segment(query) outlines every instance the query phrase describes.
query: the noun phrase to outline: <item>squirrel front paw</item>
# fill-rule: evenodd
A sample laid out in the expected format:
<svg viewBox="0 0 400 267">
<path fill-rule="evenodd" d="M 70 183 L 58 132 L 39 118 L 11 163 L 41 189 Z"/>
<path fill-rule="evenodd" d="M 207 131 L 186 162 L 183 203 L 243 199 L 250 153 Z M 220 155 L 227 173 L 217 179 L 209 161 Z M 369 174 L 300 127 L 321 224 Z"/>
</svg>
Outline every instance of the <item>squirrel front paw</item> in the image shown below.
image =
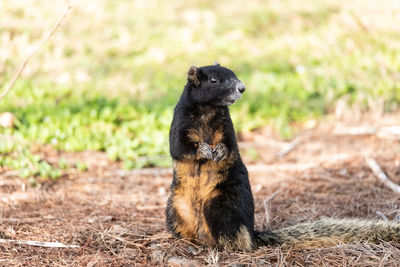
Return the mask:
<svg viewBox="0 0 400 267">
<path fill-rule="evenodd" d="M 217 162 L 218 163 L 227 157 L 228 153 L 228 150 L 225 144 L 221 143 L 215 145 L 212 151 L 212 157 L 213 161 Z"/>
<path fill-rule="evenodd" d="M 209 159 L 213 159 L 213 151 L 210 146 L 210 145 L 206 144 L 208 143 L 203 142 L 199 142 L 197 148 L 198 155 L 202 158 Z"/>
</svg>

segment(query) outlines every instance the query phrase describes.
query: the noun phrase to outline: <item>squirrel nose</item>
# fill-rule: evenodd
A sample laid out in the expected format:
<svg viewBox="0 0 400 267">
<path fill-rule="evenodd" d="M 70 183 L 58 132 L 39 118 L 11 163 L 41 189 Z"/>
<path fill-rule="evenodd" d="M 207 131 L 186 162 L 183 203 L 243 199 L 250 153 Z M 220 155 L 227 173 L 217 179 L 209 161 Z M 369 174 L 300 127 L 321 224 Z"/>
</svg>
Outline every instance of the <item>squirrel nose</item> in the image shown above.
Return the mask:
<svg viewBox="0 0 400 267">
<path fill-rule="evenodd" d="M 237 88 L 240 93 L 242 94 L 245 90 L 246 88 L 244 84 L 242 83 L 240 83 Z"/>
</svg>

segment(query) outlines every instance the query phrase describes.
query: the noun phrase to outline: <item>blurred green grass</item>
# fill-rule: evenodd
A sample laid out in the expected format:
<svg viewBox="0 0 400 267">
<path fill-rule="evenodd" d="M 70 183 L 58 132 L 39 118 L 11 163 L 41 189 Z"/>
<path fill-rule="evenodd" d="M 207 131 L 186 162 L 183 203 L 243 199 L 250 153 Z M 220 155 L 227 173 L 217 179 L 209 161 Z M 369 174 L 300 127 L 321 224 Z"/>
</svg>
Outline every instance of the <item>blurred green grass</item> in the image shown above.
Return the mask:
<svg viewBox="0 0 400 267">
<path fill-rule="evenodd" d="M 371 103 L 384 100 L 386 112 L 397 108 L 400 101 L 400 92 L 398 84 L 400 67 L 400 7 L 395 0 L 375 1 L 350 0 L 346 1 L 314 0 L 305 2 L 292 0 L 250 1 L 128 1 L 101 0 L 73 2 L 74 11 L 53 37 L 32 59 L 12 90 L 0 103 L 0 112 L 10 111 L 17 116 L 16 126 L 11 129 L 0 128 L 0 168 L 18 170 L 23 177 L 38 176 L 56 178 L 61 175 L 64 163 L 50 164 L 33 151 L 32 146 L 47 145 L 62 151 L 81 151 L 86 150 L 105 151 L 111 160 L 122 160 L 124 168 L 138 168 L 148 166 L 169 166 L 168 149 L 168 131 L 174 106 L 186 81 L 186 71 L 191 64 L 207 65 L 217 60 L 223 65 L 233 69 L 248 88 L 243 98 L 231 108 L 233 120 L 238 131 L 249 130 L 271 123 L 286 139 L 293 134 L 291 123 L 321 116 L 330 112 L 338 99 L 345 98 L 367 109 Z M 4 0 L 0 5 L 0 37 L 2 43 L 0 51 L 0 88 L 5 88 L 18 65 L 32 47 L 60 16 L 65 6 L 65 1 L 21 0 Z"/>
</svg>

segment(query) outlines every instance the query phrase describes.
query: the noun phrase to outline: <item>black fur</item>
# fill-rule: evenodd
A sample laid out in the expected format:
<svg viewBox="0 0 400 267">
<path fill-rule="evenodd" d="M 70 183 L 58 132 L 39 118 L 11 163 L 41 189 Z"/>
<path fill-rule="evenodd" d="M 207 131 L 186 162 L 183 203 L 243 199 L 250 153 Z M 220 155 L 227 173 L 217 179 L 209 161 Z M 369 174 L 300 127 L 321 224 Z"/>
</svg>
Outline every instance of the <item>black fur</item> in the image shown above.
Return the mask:
<svg viewBox="0 0 400 267">
<path fill-rule="evenodd" d="M 353 219 L 324 219 L 314 222 L 305 223 L 281 229 L 262 232 L 254 232 L 254 204 L 246 168 L 240 157 L 234 130 L 227 106 L 235 102 L 241 95 L 245 88 L 232 71 L 217 64 L 199 68 L 192 66 L 188 72 L 188 82 L 176 107 L 170 131 L 170 153 L 174 161 L 174 174 L 166 212 L 168 230 L 178 237 L 192 238 L 211 246 L 224 246 L 235 249 L 249 250 L 258 246 L 271 246 L 284 245 L 296 248 L 308 248 L 334 245 L 341 242 L 346 243 L 361 241 L 381 242 L 381 240 L 400 243 L 400 223 L 381 222 Z"/>
<path fill-rule="evenodd" d="M 254 229 L 254 205 L 246 168 L 240 157 L 233 125 L 230 116 L 228 106 L 240 97 L 245 88 L 232 71 L 217 64 L 198 68 L 192 66 L 188 72 L 188 82 L 174 111 L 174 115 L 170 131 L 170 154 L 175 162 L 192 162 L 197 169 L 197 173 L 193 173 L 193 177 L 178 177 L 175 170 L 171 190 L 171 194 L 166 211 L 168 229 L 177 236 L 183 236 L 177 229 L 177 225 L 184 223 L 178 216 L 173 204 L 175 193 L 186 179 L 196 179 L 202 171 L 202 165 L 209 161 L 213 161 L 219 164 L 216 171 L 221 177 L 214 189 L 219 192 L 217 196 L 207 199 L 200 205 L 189 203 L 198 217 L 204 217 L 216 245 L 219 239 L 231 240 L 236 237 L 241 226 L 246 226 L 252 240 Z M 212 148 L 213 139 L 216 132 L 222 129 L 222 140 Z M 196 143 L 189 136 L 190 131 L 199 133 L 202 142 Z M 195 237 L 208 244 L 207 240 L 202 240 L 202 234 L 196 232 Z M 213 179 L 212 174 L 207 179 Z"/>
<path fill-rule="evenodd" d="M 178 237 L 192 238 L 211 246 L 223 246 L 234 249 L 249 250 L 258 246 L 271 246 L 284 245 L 296 248 L 308 248 L 334 245 L 341 242 L 346 243 L 361 241 L 369 241 L 378 243 L 383 240 L 400 243 L 400 223 L 381 222 L 355 219 L 324 219 L 314 222 L 305 223 L 281 229 L 262 232 L 254 232 L 254 204 L 246 168 L 241 160 L 228 107 L 240 97 L 245 88 L 232 71 L 215 63 L 215 65 L 198 68 L 193 66 L 188 70 L 188 81 L 175 110 L 170 132 L 170 152 L 174 162 L 174 175 L 171 187 L 171 192 L 166 210 L 168 230 Z"/>
<path fill-rule="evenodd" d="M 235 134 L 233 126 L 228 109 L 224 102 L 231 92 L 235 90 L 236 82 L 240 82 L 234 73 L 230 70 L 219 65 L 214 65 L 197 68 L 192 66 L 189 71 L 188 80 L 180 99 L 174 110 L 174 115 L 170 131 L 170 153 L 172 158 L 179 160 L 185 155 L 192 155 L 197 153 L 197 150 L 191 141 L 187 138 L 188 129 L 195 129 L 201 126 L 201 117 L 207 113 L 216 112 L 209 124 L 214 130 L 222 124 L 224 128 L 224 142 L 229 152 L 233 151 L 238 152 Z M 200 85 L 195 85 L 197 84 L 190 75 L 193 68 L 197 69 Z M 218 82 L 214 83 L 209 82 L 211 78 L 216 78 Z"/>
</svg>

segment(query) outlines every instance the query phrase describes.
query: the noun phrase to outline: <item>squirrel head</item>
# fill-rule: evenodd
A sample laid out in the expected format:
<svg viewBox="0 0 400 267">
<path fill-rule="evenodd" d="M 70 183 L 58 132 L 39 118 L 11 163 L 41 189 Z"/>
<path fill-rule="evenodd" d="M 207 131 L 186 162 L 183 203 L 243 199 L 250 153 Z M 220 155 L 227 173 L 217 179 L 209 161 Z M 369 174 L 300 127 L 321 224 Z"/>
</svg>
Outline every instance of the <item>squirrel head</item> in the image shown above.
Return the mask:
<svg viewBox="0 0 400 267">
<path fill-rule="evenodd" d="M 188 90 L 190 100 L 197 104 L 204 104 L 222 106 L 229 106 L 239 99 L 245 90 L 245 86 L 230 69 L 223 67 L 217 62 L 212 65 L 200 67 L 191 66 L 188 71 L 188 82 L 186 87 Z"/>
</svg>

